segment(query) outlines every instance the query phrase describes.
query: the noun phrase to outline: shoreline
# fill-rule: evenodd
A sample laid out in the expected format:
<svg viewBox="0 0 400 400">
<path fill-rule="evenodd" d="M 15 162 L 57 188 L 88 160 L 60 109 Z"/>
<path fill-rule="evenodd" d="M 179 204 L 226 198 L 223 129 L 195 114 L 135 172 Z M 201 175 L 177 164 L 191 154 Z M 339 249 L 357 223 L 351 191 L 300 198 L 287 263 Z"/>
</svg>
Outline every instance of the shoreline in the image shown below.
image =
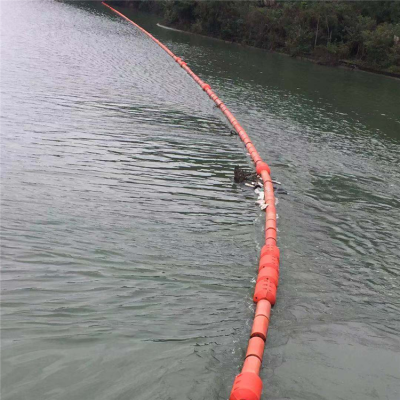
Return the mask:
<svg viewBox="0 0 400 400">
<path fill-rule="evenodd" d="M 285 56 L 295 58 L 293 59 L 308 61 L 321 66 L 325 67 L 329 67 L 345 69 L 351 71 L 365 72 L 375 74 L 381 75 L 400 80 L 400 73 L 395 73 L 383 70 L 375 69 L 374 68 L 361 65 L 357 60 L 339 60 L 337 65 L 324 64 L 319 62 L 313 58 L 307 55 L 301 56 L 290 56 L 290 54 L 278 51 L 270 50 L 259 47 L 254 46 L 231 41 L 218 38 L 211 36 L 206 35 L 183 30 L 171 27 L 158 23 L 157 22 L 157 26 L 163 29 L 169 30 L 186 34 L 193 35 L 215 40 L 230 44 L 233 44 L 238 46 L 245 47 L 262 50 L 267 52 L 280 54 Z"/>
</svg>

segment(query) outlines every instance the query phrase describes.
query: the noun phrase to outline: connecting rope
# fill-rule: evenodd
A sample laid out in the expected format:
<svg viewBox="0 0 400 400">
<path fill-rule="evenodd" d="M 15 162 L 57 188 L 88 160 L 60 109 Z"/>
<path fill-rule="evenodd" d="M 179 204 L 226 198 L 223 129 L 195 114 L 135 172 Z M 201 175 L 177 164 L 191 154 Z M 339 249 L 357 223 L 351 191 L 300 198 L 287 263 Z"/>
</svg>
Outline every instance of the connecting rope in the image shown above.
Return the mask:
<svg viewBox="0 0 400 400">
<path fill-rule="evenodd" d="M 204 82 L 188 67 L 187 63 L 177 56 L 151 34 L 124 15 L 107 4 L 103 2 L 104 5 L 136 27 L 156 43 L 179 64 L 206 93 L 227 118 L 243 142 L 254 163 L 257 174 L 261 176 L 263 183 L 265 204 L 267 202 L 265 230 L 265 244 L 261 250 L 258 275 L 253 300 L 256 304 L 256 309 L 245 360 L 240 374 L 236 376 L 230 396 L 230 400 L 260 400 L 262 389 L 262 381 L 259 376 L 270 318 L 271 306 L 275 304 L 279 275 L 279 265 L 280 253 L 277 243 L 276 211 L 275 204 L 274 190 L 268 164 L 263 161 L 246 132 L 226 106 L 211 89 L 210 85 Z"/>
</svg>

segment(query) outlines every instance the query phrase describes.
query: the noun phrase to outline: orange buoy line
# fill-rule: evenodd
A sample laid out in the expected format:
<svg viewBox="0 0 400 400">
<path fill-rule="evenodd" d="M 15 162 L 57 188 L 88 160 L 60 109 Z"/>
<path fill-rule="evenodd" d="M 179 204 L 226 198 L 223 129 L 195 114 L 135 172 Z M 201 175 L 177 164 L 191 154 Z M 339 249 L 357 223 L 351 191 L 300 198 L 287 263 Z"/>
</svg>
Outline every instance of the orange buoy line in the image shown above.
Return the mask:
<svg viewBox="0 0 400 400">
<path fill-rule="evenodd" d="M 265 235 L 265 244 L 261 250 L 258 275 L 253 299 L 256 304 L 256 309 L 245 360 L 240 374 L 236 376 L 230 396 L 230 400 L 260 400 L 262 389 L 262 381 L 259 376 L 270 318 L 271 306 L 275 304 L 279 273 L 279 266 L 280 252 L 277 246 L 277 232 L 276 221 L 277 217 L 275 203 L 274 191 L 269 166 L 263 161 L 246 132 L 226 106 L 211 89 L 210 85 L 202 81 L 187 65 L 184 61 L 173 53 L 163 44 L 151 34 L 121 13 L 104 2 L 102 4 L 135 26 L 155 42 L 177 62 L 210 97 L 224 114 L 243 142 L 255 165 L 257 174 L 261 176 L 263 183 L 265 201 L 268 205 L 266 212 Z"/>
</svg>

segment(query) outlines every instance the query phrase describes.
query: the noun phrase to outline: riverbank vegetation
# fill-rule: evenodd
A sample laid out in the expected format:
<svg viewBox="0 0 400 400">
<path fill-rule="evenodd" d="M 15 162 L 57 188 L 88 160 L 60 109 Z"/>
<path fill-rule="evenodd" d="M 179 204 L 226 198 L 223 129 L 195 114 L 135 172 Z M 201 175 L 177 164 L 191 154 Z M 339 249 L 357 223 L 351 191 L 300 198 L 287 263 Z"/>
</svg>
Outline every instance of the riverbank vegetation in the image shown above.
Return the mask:
<svg viewBox="0 0 400 400">
<path fill-rule="evenodd" d="M 178 1 L 137 1 L 126 0 L 111 2 L 120 5 L 128 5 L 143 11 L 148 11 L 159 14 L 164 24 L 180 29 L 243 44 L 287 53 L 292 56 L 307 57 L 320 64 L 331 65 L 347 64 L 354 68 L 359 67 L 400 74 L 400 2 L 392 1 L 294 1 L 290 2 L 269 0 L 251 1 L 196 1 L 192 0 Z"/>
</svg>

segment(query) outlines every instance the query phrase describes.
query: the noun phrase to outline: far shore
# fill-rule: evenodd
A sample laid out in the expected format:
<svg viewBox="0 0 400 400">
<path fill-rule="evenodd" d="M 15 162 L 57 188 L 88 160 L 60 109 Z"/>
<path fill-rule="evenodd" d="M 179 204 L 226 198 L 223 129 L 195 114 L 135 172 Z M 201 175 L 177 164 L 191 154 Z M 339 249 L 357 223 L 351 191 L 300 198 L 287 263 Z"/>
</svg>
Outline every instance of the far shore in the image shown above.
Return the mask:
<svg viewBox="0 0 400 400">
<path fill-rule="evenodd" d="M 339 60 L 338 65 L 328 64 L 324 64 L 319 62 L 315 59 L 310 56 L 303 55 L 305 56 L 295 56 L 292 58 L 309 61 L 315 64 L 327 67 L 332 67 L 345 69 L 353 71 L 359 71 L 382 75 L 396 79 L 400 79 L 400 73 L 395 73 L 380 69 L 376 69 L 362 65 L 361 63 L 356 60 Z M 282 52 L 270 50 L 258 47 L 240 43 L 222 39 L 211 36 L 196 33 L 175 28 L 171 27 L 158 23 L 157 22 L 157 26 L 164 29 L 178 32 L 186 34 L 193 35 L 215 40 L 222 42 L 239 46 L 244 47 L 254 48 L 273 53 L 275 53 L 290 57 L 290 54 Z"/>
</svg>

